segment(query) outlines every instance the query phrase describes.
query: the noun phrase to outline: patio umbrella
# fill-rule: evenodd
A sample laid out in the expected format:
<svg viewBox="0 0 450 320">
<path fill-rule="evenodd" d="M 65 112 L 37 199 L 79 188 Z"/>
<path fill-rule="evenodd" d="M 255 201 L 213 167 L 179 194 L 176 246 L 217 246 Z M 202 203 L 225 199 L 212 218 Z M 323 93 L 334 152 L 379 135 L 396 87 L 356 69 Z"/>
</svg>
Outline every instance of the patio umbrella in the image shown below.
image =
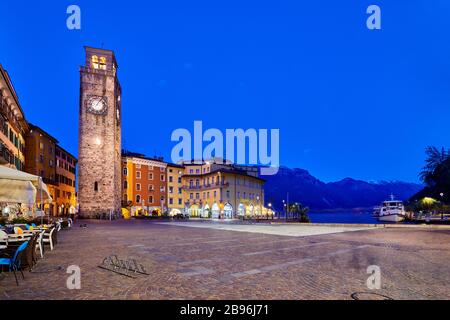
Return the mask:
<svg viewBox="0 0 450 320">
<path fill-rule="evenodd" d="M 42 181 L 41 177 L 37 176 L 13 169 L 1 166 L 0 167 L 0 202 L 26 203 L 31 204 L 37 202 L 45 203 L 43 202 L 51 203 L 52 199 L 47 187 Z"/>
<path fill-rule="evenodd" d="M 31 181 L 21 181 L 5 179 L 0 179 L 0 202 L 9 203 L 21 203 L 30 204 L 34 203 L 36 198 L 37 190 L 34 186 Z"/>
</svg>

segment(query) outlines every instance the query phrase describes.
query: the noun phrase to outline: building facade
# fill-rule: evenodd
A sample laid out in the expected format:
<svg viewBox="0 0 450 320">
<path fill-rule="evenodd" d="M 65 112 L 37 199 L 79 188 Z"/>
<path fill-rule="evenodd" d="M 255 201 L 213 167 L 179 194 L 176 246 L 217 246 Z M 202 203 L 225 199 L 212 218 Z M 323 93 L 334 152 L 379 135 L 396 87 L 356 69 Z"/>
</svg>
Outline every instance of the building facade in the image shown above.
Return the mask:
<svg viewBox="0 0 450 320">
<path fill-rule="evenodd" d="M 77 204 L 76 191 L 76 173 L 77 159 L 59 145 L 57 139 L 39 127 L 32 124 L 28 124 L 30 129 L 26 135 L 25 171 L 42 177 L 48 188 L 52 198 L 52 203 L 44 205 L 44 211 L 54 216 L 66 216 L 71 213 L 75 213 Z"/>
<path fill-rule="evenodd" d="M 25 170 L 25 137 L 28 130 L 28 125 L 26 120 L 17 95 L 7 71 L 0 64 L 0 165 L 6 166 L 12 168 L 23 171 Z"/>
<path fill-rule="evenodd" d="M 55 138 L 39 127 L 29 123 L 29 130 L 25 137 L 26 144 L 25 155 L 25 172 L 42 177 L 43 181 L 47 186 L 53 200 L 55 199 L 57 186 L 56 179 L 56 163 L 55 150 L 58 142 Z M 50 204 L 45 204 L 44 211 L 54 215 L 58 212 L 54 202 Z"/>
<path fill-rule="evenodd" d="M 77 210 L 76 174 L 77 162 L 76 158 L 60 146 L 56 145 L 55 155 L 56 161 L 56 169 L 55 180 L 56 184 L 55 197 L 53 198 L 53 202 L 56 208 L 56 216 L 66 216 L 70 214 L 74 214 Z"/>
<path fill-rule="evenodd" d="M 241 168 L 237 168 L 230 164 L 216 163 L 212 161 L 199 164 L 185 164 L 184 174 L 182 178 L 183 184 L 183 198 L 185 206 L 184 210 L 192 217 L 229 219 L 250 216 L 262 216 L 270 213 L 264 206 L 264 180 L 255 175 L 250 174 Z"/>
<path fill-rule="evenodd" d="M 117 74 L 117 63 L 113 51 L 108 50 L 85 47 L 86 59 L 86 64 L 80 68 L 80 95 L 79 118 L 79 186 L 78 190 L 79 210 L 80 217 L 91 218 L 111 212 L 120 214 L 122 193 L 121 182 L 122 173 L 121 158 L 121 88 Z"/>
<path fill-rule="evenodd" d="M 198 164 L 185 163 L 181 164 L 165 163 L 162 158 L 149 158 L 142 154 L 122 151 L 122 205 L 130 210 L 131 216 L 144 216 L 166 214 L 173 216 L 180 214 L 184 214 L 194 218 L 232 219 L 243 217 L 255 217 L 271 215 L 272 211 L 264 207 L 264 180 L 259 177 L 257 168 L 253 167 L 235 166 L 231 164 L 225 164 L 214 159 Z"/>
<path fill-rule="evenodd" d="M 167 178 L 166 177 L 167 185 L 167 206 L 169 215 L 173 216 L 182 213 L 184 208 L 183 195 L 183 183 L 182 179 L 184 172 L 184 166 L 170 163 L 168 163 L 166 168 Z"/>
<path fill-rule="evenodd" d="M 122 203 L 125 207 L 130 208 L 131 216 L 142 215 L 160 215 L 167 211 L 167 187 L 166 172 L 167 164 L 162 159 L 145 157 L 145 155 L 124 151 L 122 154 Z"/>
</svg>

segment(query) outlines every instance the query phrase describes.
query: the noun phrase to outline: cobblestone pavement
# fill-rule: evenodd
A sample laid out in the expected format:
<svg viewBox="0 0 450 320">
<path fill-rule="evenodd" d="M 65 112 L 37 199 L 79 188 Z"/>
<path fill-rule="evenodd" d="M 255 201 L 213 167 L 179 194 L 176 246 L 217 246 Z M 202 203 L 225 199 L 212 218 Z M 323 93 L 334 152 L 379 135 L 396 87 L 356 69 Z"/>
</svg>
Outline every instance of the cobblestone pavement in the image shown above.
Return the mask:
<svg viewBox="0 0 450 320">
<path fill-rule="evenodd" d="M 379 228 L 348 232 L 332 233 L 304 236 L 285 236 L 263 233 L 225 230 L 214 228 L 188 228 L 175 224 L 146 221 L 82 221 L 88 224 L 88 229 L 79 228 L 79 221 L 72 230 L 62 230 L 58 236 L 58 244 L 53 252 L 48 252 L 31 273 L 27 271 L 17 288 L 12 274 L 6 274 L 0 281 L 0 299 L 352 299 L 351 295 L 356 292 L 370 293 L 360 297 L 377 298 L 373 293 L 397 299 L 450 299 L 450 230 L 422 228 Z M 121 259 L 135 259 L 145 267 L 150 275 L 141 275 L 133 279 L 97 267 L 105 258 L 115 253 Z M 66 268 L 71 265 L 78 265 L 81 269 L 81 290 L 69 290 L 66 285 L 67 277 Z M 366 283 L 368 277 L 367 270 L 368 265 L 378 265 L 381 269 L 381 290 L 368 290 Z M 300 235 L 308 234 L 301 230 L 314 227 L 297 226 Z"/>
</svg>

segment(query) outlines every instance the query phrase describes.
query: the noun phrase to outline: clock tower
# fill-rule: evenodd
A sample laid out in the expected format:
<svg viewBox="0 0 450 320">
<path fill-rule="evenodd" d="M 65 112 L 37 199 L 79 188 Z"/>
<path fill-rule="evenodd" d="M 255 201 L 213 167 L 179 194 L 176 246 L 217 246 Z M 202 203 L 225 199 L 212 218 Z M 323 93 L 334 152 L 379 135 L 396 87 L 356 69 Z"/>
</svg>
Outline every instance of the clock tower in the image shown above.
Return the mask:
<svg viewBox="0 0 450 320">
<path fill-rule="evenodd" d="M 79 216 L 83 218 L 94 218 L 100 214 L 108 214 L 111 210 L 115 213 L 120 213 L 121 207 L 121 89 L 117 74 L 117 63 L 113 51 L 89 47 L 85 47 L 86 64 L 80 67 L 80 94 L 79 117 L 79 159 L 78 166 L 79 170 L 78 189 Z"/>
</svg>

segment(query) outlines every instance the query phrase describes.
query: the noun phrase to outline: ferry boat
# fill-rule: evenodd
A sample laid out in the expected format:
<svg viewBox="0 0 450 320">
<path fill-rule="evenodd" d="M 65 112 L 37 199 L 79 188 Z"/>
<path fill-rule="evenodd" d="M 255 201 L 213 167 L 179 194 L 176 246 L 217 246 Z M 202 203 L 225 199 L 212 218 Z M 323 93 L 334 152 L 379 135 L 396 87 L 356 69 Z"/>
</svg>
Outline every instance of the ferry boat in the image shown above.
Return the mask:
<svg viewBox="0 0 450 320">
<path fill-rule="evenodd" d="M 400 222 L 406 219 L 406 214 L 405 210 L 403 202 L 398 200 L 394 200 L 394 196 L 391 194 L 391 200 L 384 201 L 376 214 L 374 210 L 374 215 L 377 215 L 379 221 L 394 222 Z"/>
<path fill-rule="evenodd" d="M 372 216 L 378 218 L 380 212 L 382 207 L 381 206 L 377 206 L 373 208 L 373 211 Z"/>
</svg>

